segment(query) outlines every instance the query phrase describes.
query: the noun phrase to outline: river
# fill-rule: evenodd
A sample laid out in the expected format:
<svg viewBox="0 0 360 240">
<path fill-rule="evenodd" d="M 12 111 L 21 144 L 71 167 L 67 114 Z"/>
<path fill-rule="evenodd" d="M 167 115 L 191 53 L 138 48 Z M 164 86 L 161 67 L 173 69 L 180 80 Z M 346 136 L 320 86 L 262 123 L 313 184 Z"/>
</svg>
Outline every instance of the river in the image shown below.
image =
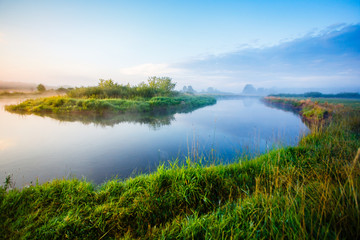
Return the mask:
<svg viewBox="0 0 360 240">
<path fill-rule="evenodd" d="M 55 117 L 31 115 L 22 115 L 6 112 L 4 106 L 11 103 L 18 103 L 18 99 L 0 99 L 0 181 L 4 183 L 6 176 L 10 175 L 17 187 L 22 187 L 28 184 L 41 183 L 57 178 L 83 177 L 92 182 L 99 184 L 114 177 L 125 178 L 139 174 L 153 171 L 160 164 L 177 159 L 181 162 L 188 156 L 201 156 L 204 164 L 215 163 L 227 163 L 235 161 L 240 157 L 258 155 L 274 148 L 283 146 L 296 145 L 301 137 L 309 131 L 299 117 L 293 113 L 266 106 L 258 98 L 238 98 L 229 100 L 218 100 L 217 104 L 201 108 L 189 113 L 178 113 L 171 115 L 120 115 L 110 118 L 78 116 L 79 117 Z"/>
</svg>

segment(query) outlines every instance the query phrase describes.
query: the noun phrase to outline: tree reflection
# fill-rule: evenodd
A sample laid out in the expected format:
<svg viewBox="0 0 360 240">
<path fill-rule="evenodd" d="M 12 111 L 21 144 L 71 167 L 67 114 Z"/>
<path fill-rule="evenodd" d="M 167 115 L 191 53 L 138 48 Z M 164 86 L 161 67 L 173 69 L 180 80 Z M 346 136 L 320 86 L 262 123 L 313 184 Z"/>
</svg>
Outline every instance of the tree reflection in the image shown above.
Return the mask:
<svg viewBox="0 0 360 240">
<path fill-rule="evenodd" d="M 41 113 L 32 113 L 42 117 L 49 117 L 58 120 L 62 122 L 80 122 L 85 125 L 93 124 L 97 126 L 105 127 L 110 126 L 114 126 L 121 123 L 135 123 L 148 125 L 151 130 L 157 130 L 166 125 L 170 125 L 175 119 L 175 113 L 189 113 L 199 108 L 191 108 L 193 109 L 169 110 L 165 110 L 148 113 L 106 113 L 102 114 L 96 113 L 47 113 L 49 112 Z"/>
</svg>

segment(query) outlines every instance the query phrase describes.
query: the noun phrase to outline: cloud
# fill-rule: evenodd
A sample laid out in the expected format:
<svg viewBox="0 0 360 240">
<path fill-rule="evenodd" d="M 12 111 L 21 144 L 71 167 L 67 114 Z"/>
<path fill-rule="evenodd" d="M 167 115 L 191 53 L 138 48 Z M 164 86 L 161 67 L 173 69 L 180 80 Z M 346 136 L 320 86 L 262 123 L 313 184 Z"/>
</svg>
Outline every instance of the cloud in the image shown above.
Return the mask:
<svg viewBox="0 0 360 240">
<path fill-rule="evenodd" d="M 337 24 L 322 30 L 314 31 L 300 38 L 294 39 L 271 46 L 261 47 L 243 46 L 238 50 L 224 54 L 204 56 L 184 62 L 171 64 L 163 63 L 147 63 L 119 69 L 116 75 L 109 76 L 116 79 L 120 79 L 124 82 L 128 81 L 134 85 L 150 76 L 167 76 L 173 78 L 179 88 L 185 85 L 191 85 L 197 90 L 205 89 L 209 87 L 214 87 L 224 91 L 241 92 L 244 86 L 249 83 L 253 84 L 257 87 L 270 88 L 274 87 L 292 89 L 290 88 L 315 89 L 337 89 L 341 91 L 355 91 L 360 90 L 360 47 L 358 40 L 360 36 L 360 24 L 352 25 Z M 108 77 L 97 74 L 103 78 Z"/>
<path fill-rule="evenodd" d="M 348 89 L 360 89 L 360 45 L 359 41 L 360 37 L 360 24 L 349 25 L 337 24 L 316 33 L 307 34 L 304 37 L 281 43 L 275 46 L 260 48 L 246 48 L 218 56 L 210 56 L 192 61 L 182 63 L 175 67 L 188 70 L 188 75 L 192 73 L 197 76 L 197 79 L 206 78 L 211 75 L 213 79 L 219 76 L 218 81 L 211 81 L 216 84 L 214 87 L 232 86 L 232 89 L 223 89 L 226 90 L 236 90 L 241 91 L 243 86 L 247 83 L 252 83 L 258 87 L 294 87 L 303 86 L 317 88 L 332 88 L 336 86 L 341 86 Z M 234 89 L 234 86 L 239 86 L 239 89 Z"/>
<path fill-rule="evenodd" d="M 143 64 L 131 67 L 125 68 L 121 68 L 119 72 L 124 75 L 148 76 L 155 76 L 153 75 L 160 76 L 166 76 L 174 74 L 177 74 L 181 72 L 184 72 L 184 70 L 179 68 L 174 67 L 168 64 L 156 64 L 146 63 L 148 64 Z"/>
</svg>

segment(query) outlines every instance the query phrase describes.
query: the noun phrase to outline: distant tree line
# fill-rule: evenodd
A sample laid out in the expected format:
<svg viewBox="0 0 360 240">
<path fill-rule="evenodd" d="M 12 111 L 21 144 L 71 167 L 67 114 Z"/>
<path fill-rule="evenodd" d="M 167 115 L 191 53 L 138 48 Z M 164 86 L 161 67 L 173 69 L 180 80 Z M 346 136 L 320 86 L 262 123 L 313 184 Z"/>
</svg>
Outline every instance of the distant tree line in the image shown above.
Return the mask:
<svg viewBox="0 0 360 240">
<path fill-rule="evenodd" d="M 241 94 L 248 95 L 265 96 L 274 92 L 275 91 L 272 87 L 272 89 L 260 88 L 256 88 L 251 84 L 246 84 Z"/>
<path fill-rule="evenodd" d="M 214 87 L 209 87 L 205 90 L 201 90 L 200 92 L 196 91 L 191 85 L 187 86 L 184 86 L 182 90 L 180 91 L 184 93 L 190 94 L 203 93 L 201 94 L 208 93 L 212 93 L 212 94 L 216 93 L 221 94 L 221 93 L 225 93 L 226 92 L 222 92 L 217 89 L 213 88 Z"/>
<path fill-rule="evenodd" d="M 360 98 L 360 94 L 358 93 L 350 93 L 350 92 L 334 94 L 325 94 L 318 92 L 306 92 L 308 93 L 298 94 L 283 94 L 285 93 L 277 94 L 272 94 L 268 96 L 281 97 L 297 97 L 314 98 L 358 98 L 356 99 Z"/>
<path fill-rule="evenodd" d="M 175 96 L 179 94 L 174 90 L 177 83 L 173 83 L 171 78 L 167 77 L 160 77 L 152 76 L 154 77 L 149 77 L 147 83 L 143 82 L 135 86 L 130 86 L 130 84 L 125 85 L 119 84 L 115 82 L 111 79 L 106 80 L 100 79 L 98 86 L 90 87 L 84 87 L 76 88 L 68 92 L 67 95 L 74 98 L 122 98 L 126 99 L 143 98 L 151 98 L 157 96 Z"/>
<path fill-rule="evenodd" d="M 187 86 L 184 86 L 182 90 L 182 92 L 187 93 L 193 94 L 196 93 L 196 92 L 191 85 Z"/>
</svg>

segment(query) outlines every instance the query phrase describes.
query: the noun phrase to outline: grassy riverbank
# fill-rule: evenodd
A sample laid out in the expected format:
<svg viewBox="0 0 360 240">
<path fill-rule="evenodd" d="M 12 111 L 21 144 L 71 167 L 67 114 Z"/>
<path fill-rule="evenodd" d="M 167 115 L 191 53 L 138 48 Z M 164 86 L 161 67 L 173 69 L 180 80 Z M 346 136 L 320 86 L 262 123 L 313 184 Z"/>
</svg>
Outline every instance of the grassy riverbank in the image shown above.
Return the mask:
<svg viewBox="0 0 360 240">
<path fill-rule="evenodd" d="M 233 164 L 203 167 L 197 159 L 188 159 L 187 165 L 179 166 L 175 163 L 167 168 L 162 166 L 153 174 L 139 176 L 122 181 L 118 180 L 109 181 L 100 186 L 96 186 L 84 180 L 56 180 L 40 185 L 27 187 L 22 189 L 6 190 L 12 182 L 7 182 L 0 192 L 0 235 L 7 239 L 27 238 L 32 239 L 105 239 L 120 238 L 209 239 L 274 238 L 301 239 L 358 239 L 360 235 L 360 172 L 358 147 L 360 147 L 360 109 L 339 108 L 331 113 L 331 120 L 326 127 L 317 127 L 296 146 L 275 150 L 249 161 L 245 159 Z"/>
<path fill-rule="evenodd" d="M 147 100 L 145 99 L 138 100 L 118 99 L 77 99 L 63 96 L 53 97 L 34 99 L 30 99 L 15 105 L 10 105 L 5 107 L 6 111 L 21 113 L 95 113 L 100 114 L 111 113 L 134 112 L 166 111 L 173 109 L 195 109 L 204 106 L 217 103 L 215 99 L 211 97 L 201 96 L 190 96 L 182 95 L 184 96 L 172 97 L 154 97 Z"/>
<path fill-rule="evenodd" d="M 317 126 L 326 123 L 324 122 L 329 122 L 332 115 L 341 110 L 344 110 L 344 105 L 339 102 L 345 101 L 343 100 L 333 101 L 332 105 L 327 102 L 320 102 L 317 100 L 313 100 L 309 98 L 306 99 L 302 98 L 288 98 L 276 97 L 270 96 L 263 99 L 264 103 L 273 106 L 281 108 L 298 113 L 306 123 L 313 126 Z M 360 102 L 360 100 L 357 101 Z"/>
</svg>

